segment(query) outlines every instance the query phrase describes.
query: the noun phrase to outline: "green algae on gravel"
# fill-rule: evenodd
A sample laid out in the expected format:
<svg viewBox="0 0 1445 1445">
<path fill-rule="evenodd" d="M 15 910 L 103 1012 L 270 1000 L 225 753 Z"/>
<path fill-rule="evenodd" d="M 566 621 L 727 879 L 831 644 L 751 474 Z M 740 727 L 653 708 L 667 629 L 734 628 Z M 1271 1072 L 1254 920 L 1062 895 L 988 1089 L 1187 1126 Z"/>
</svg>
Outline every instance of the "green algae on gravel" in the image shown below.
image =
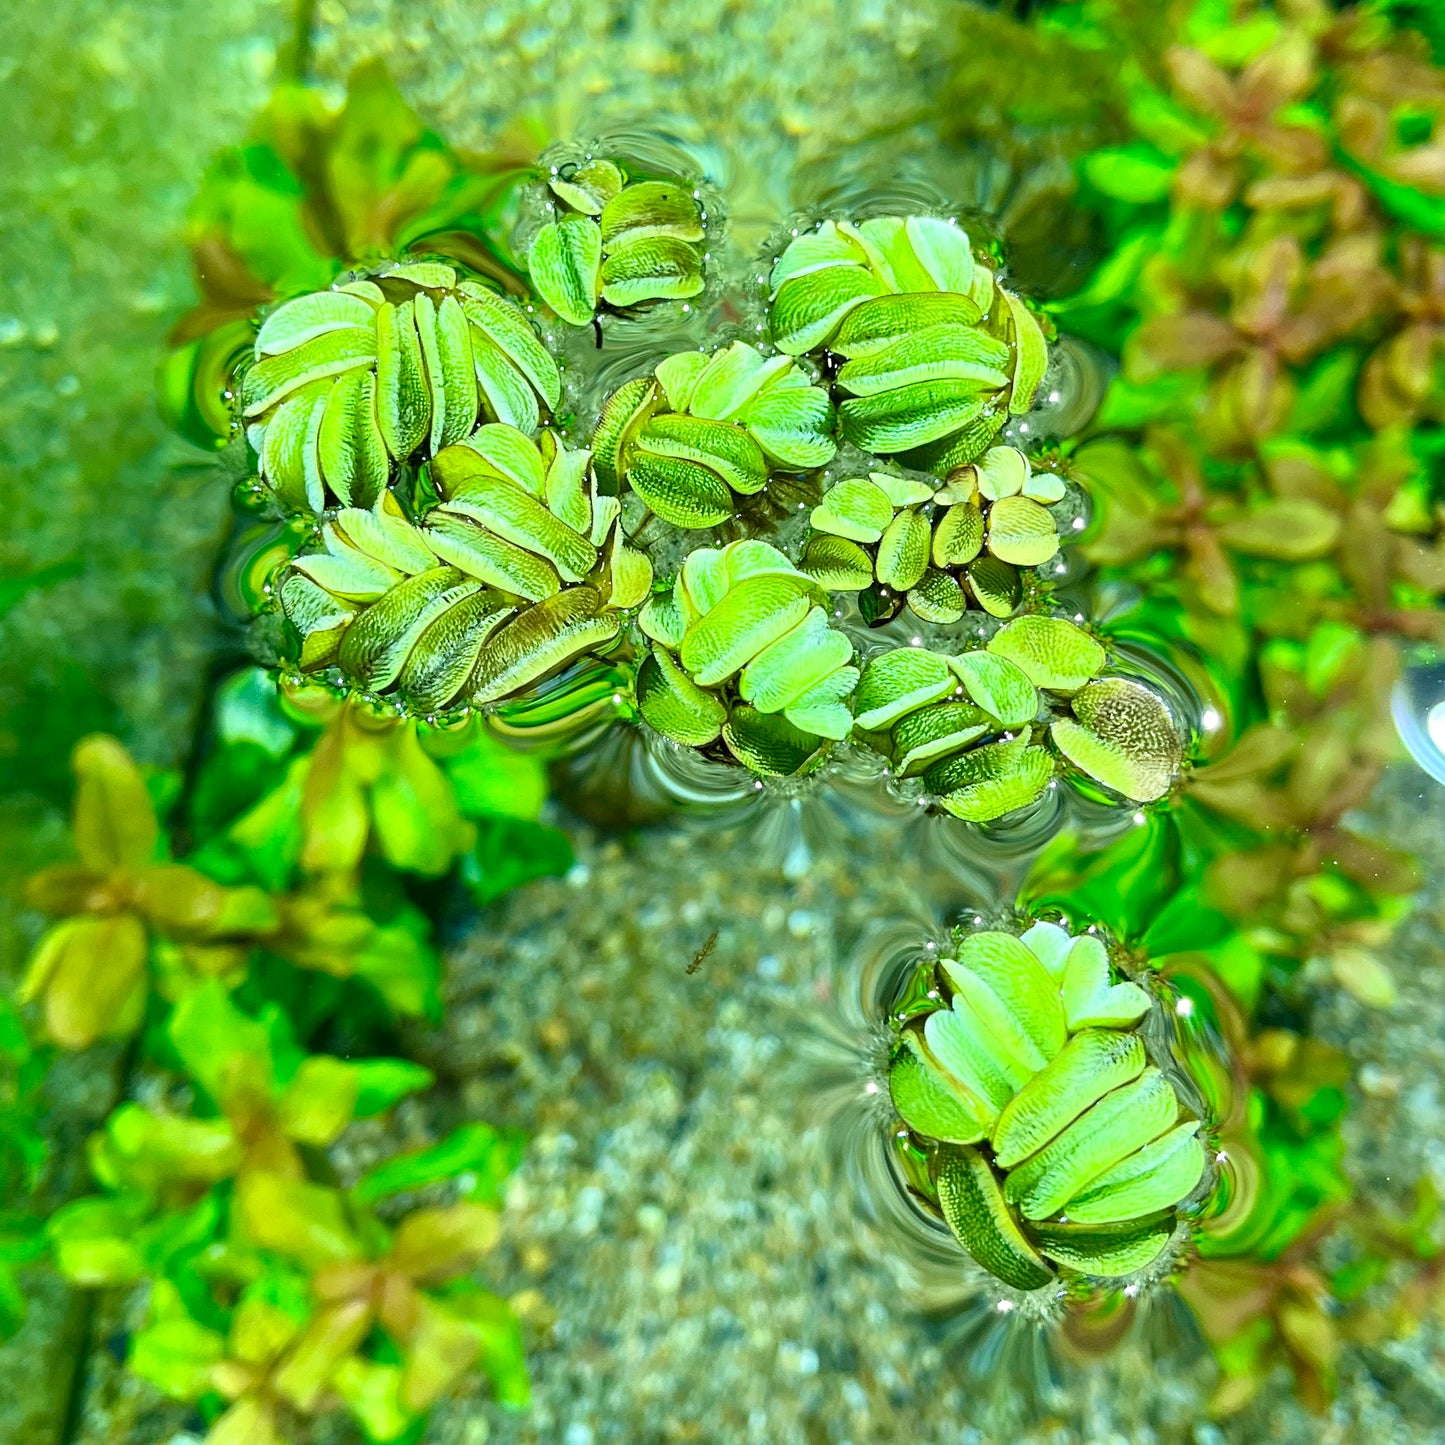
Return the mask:
<svg viewBox="0 0 1445 1445">
<path fill-rule="evenodd" d="M 269 89 L 283 5 L 276 0 L 181 6 L 9 0 L 0 23 L 7 126 L 0 168 L 5 223 L 0 228 L 0 498 L 7 520 L 0 551 L 0 760 L 0 979 L 13 980 L 35 924 L 13 901 L 22 875 L 61 854 L 67 754 L 77 737 L 102 725 L 120 731 L 153 763 L 174 764 L 187 745 L 210 645 L 209 576 L 226 500 L 193 466 L 198 459 L 168 441 L 154 404 L 154 370 L 167 330 L 191 296 L 182 229 L 195 178 L 211 153 L 244 126 Z M 60 1436 L 80 1333 L 70 1291 L 46 1284 L 24 1333 L 0 1352 L 0 1438 L 13 1445 L 49 1445 Z M 81 1079 L 51 1084 L 52 1126 L 73 1150 L 81 1128 L 108 1108 L 111 1073 L 102 1060 Z"/>
</svg>

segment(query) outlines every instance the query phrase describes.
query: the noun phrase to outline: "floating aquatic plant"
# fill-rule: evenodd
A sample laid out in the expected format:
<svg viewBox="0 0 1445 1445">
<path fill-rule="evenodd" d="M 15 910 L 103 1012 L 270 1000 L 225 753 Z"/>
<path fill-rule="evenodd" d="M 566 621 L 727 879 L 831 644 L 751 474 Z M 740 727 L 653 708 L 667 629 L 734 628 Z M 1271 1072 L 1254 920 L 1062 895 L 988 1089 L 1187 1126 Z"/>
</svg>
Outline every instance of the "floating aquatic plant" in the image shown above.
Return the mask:
<svg viewBox="0 0 1445 1445">
<path fill-rule="evenodd" d="M 542 226 L 526 255 L 529 278 L 538 295 L 565 321 L 574 326 L 591 324 L 599 305 L 625 312 L 654 301 L 689 299 L 705 289 L 706 215 L 695 188 L 676 177 L 635 177 L 612 159 L 600 156 L 558 168 L 547 183 L 559 218 Z"/>
<path fill-rule="evenodd" d="M 529 434 L 557 408 L 561 393 L 560 372 L 517 305 L 474 279 L 461 279 L 452 265 L 417 261 L 389 264 L 321 291 L 286 300 L 265 317 L 254 341 L 255 360 L 241 376 L 240 409 L 262 481 L 284 510 L 320 513 L 333 497 L 346 507 L 371 508 L 385 491 L 397 466 L 432 457 L 470 435 L 480 419 L 504 423 Z"/>
<path fill-rule="evenodd" d="M 325 524 L 322 551 L 296 557 L 281 588 L 282 606 L 300 641 L 298 664 L 311 672 L 335 665 L 350 684 L 371 695 L 393 694 L 406 708 L 425 714 L 500 701 L 617 637 L 622 610 L 642 603 L 651 584 L 651 565 L 615 531 L 620 505 L 588 481 L 588 454 L 562 447 L 549 432 L 536 444 L 515 428 L 492 424 L 437 454 L 429 473 L 440 499 L 419 526 L 409 521 L 391 491 L 380 495 L 371 509 L 345 508 Z"/>
<path fill-rule="evenodd" d="M 1021 1291 L 1051 1286 L 1059 1270 L 1093 1279 L 1122 1279 L 1152 1267 L 1176 1239 L 1182 1206 L 1208 1177 L 1203 1122 L 1185 1108 L 1167 1071 L 1151 1058 L 1139 1030 L 1154 1003 L 1146 989 L 1119 975 L 1103 939 L 1040 921 L 1020 936 L 1003 932 L 972 932 L 930 970 L 927 1006 L 903 1018 L 889 1068 L 889 1095 L 908 1132 L 900 1147 L 914 1153 L 936 1208 L 971 1258 L 1001 1281 Z"/>
<path fill-rule="evenodd" d="M 822 590 L 777 549 L 762 541 L 739 541 L 722 548 L 692 551 L 671 590 L 651 600 L 640 617 L 641 628 L 656 644 L 639 671 L 637 690 L 641 715 L 664 735 L 698 748 L 722 737 L 731 755 L 762 776 L 795 774 L 827 740 L 842 740 L 853 726 L 847 700 L 859 678 L 850 641 L 831 627 Z"/>
<path fill-rule="evenodd" d="M 341 272 L 389 257 L 447 257 L 517 295 L 521 268 L 508 243 L 522 188 L 534 173 L 526 158 L 462 157 L 426 126 L 404 100 L 382 64 L 373 60 L 354 70 L 340 106 L 304 82 L 283 78 L 245 143 L 222 151 L 206 172 L 187 221 L 200 303 L 176 325 L 161 381 L 161 407 L 179 431 L 202 445 L 222 444 L 233 432 L 232 381 L 235 365 L 253 345 L 256 308 L 331 286 Z"/>
<path fill-rule="evenodd" d="M 1128 678 L 1100 676 L 1107 664 L 1107 651 L 1083 629 L 1064 619 L 1036 615 L 1008 623 L 983 648 L 950 655 L 912 646 L 877 654 L 866 665 L 853 702 L 859 733 L 875 735 L 901 776 L 921 775 L 924 787 L 946 812 L 973 822 L 989 821 L 1038 800 L 1055 774 L 1055 763 L 1043 744 L 1047 740 L 1077 770 L 1134 802 L 1155 801 L 1172 787 L 1183 755 L 1177 726 L 1156 692 Z"/>
<path fill-rule="evenodd" d="M 1015 447 L 991 447 L 976 463 L 955 467 L 943 481 L 877 471 L 864 478 L 843 479 L 831 486 L 809 516 L 813 532 L 799 564 L 831 591 L 868 592 L 871 620 L 885 620 L 905 602 L 923 621 L 956 624 L 971 605 L 997 618 L 1015 613 L 1024 593 L 1019 569 L 1040 567 L 1059 552 L 1058 528 L 1048 508 L 1066 495 L 1064 481 L 1049 472 L 1035 472 L 1026 456 Z"/>
<path fill-rule="evenodd" d="M 983 455 L 1010 417 L 1030 410 L 1049 363 L 1045 330 L 1022 299 L 997 283 L 992 267 L 975 254 L 966 231 L 944 218 L 888 216 L 854 223 L 829 220 L 794 238 L 772 264 L 768 316 L 771 338 L 781 352 L 795 357 L 826 351 L 837 360 L 840 437 L 868 453 L 913 456 L 942 475 Z"/>
<path fill-rule="evenodd" d="M 665 522 L 688 531 L 715 526 L 733 517 L 738 499 L 762 492 L 776 472 L 798 473 L 824 466 L 835 454 L 833 406 L 827 392 L 788 356 L 767 357 L 742 341 L 713 353 L 687 352 L 671 356 L 657 366 L 654 376 L 627 382 L 605 401 L 592 440 L 594 465 L 601 490 L 615 496 L 626 486 Z"/>
</svg>

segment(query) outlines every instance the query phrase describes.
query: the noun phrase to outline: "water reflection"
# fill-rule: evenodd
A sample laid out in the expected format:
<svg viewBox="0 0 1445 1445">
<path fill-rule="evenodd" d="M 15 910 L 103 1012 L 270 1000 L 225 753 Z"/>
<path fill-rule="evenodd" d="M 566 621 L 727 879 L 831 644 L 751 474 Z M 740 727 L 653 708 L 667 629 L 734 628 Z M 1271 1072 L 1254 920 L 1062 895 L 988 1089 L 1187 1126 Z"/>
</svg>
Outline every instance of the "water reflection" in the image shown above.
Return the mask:
<svg viewBox="0 0 1445 1445">
<path fill-rule="evenodd" d="M 1437 782 L 1445 783 L 1445 662 L 1408 667 L 1397 684 L 1392 697 L 1392 712 L 1395 724 L 1401 738 L 1414 760 Z"/>
</svg>

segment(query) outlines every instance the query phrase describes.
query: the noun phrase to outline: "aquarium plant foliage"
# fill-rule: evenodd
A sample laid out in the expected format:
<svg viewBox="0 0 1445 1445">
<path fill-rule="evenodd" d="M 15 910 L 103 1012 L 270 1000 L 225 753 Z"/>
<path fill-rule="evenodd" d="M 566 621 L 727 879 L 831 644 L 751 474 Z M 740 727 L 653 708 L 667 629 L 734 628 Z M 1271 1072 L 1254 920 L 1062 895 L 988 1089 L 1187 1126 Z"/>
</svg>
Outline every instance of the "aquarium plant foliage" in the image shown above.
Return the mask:
<svg viewBox="0 0 1445 1445">
<path fill-rule="evenodd" d="M 199 1407 L 213 1445 L 280 1443 L 296 1418 L 343 1407 L 376 1442 L 415 1438 L 430 1407 L 480 1369 L 506 1404 L 526 1402 L 519 1321 L 478 1270 L 501 1232 L 501 1188 L 523 1141 L 479 1121 L 349 1177 L 334 1162 L 347 1130 L 435 1084 L 402 1054 L 399 1021 L 437 1013 L 437 879 L 470 888 L 478 904 L 569 862 L 565 840 L 540 823 L 546 760 L 619 728 L 654 756 L 681 754 L 796 796 L 846 760 L 979 845 L 1039 823 L 1043 841 L 1005 927 L 961 930 L 890 1011 L 886 1090 L 899 1183 L 1005 1298 L 1043 1291 L 1078 1312 L 1170 1287 L 1190 1302 L 1223 1368 L 1218 1408 L 1238 1406 L 1283 1359 L 1313 1402 L 1326 1399 L 1350 1301 L 1392 1262 L 1429 1257 L 1428 1224 L 1408 1229 L 1352 1200 L 1341 1163 L 1342 1061 L 1302 1033 L 1261 1024 L 1261 999 L 1297 1000 L 1319 970 L 1370 1003 L 1391 995 L 1383 948 L 1413 883 L 1409 861 L 1345 826 L 1391 749 L 1384 702 L 1407 648 L 1442 639 L 1436 316 L 1445 197 L 1437 135 L 1445 94 L 1434 60 L 1378 7 L 1166 5 L 1167 18 L 1086 0 L 991 24 L 1090 76 L 1112 55 L 1105 124 L 1082 135 L 1069 105 L 976 110 L 1073 140 L 1070 207 L 1091 224 L 1093 269 L 1068 295 L 1023 285 L 957 213 L 818 214 L 787 227 L 730 301 L 757 329 L 631 358 L 599 391 L 587 374 L 590 339 L 722 295 L 722 218 L 700 174 L 667 173 L 624 151 L 514 167 L 463 159 L 415 118 L 377 67 L 360 70 L 342 107 L 286 83 L 246 144 L 217 159 L 192 213 L 202 295 L 162 368 L 162 409 L 231 483 L 238 513 L 218 581 L 248 627 L 256 662 L 219 679 L 184 773 L 145 773 L 111 737 L 75 746 L 74 861 L 36 876 L 30 901 L 48 917 L 18 999 L 0 1018 L 0 1164 L 20 1206 L 0 1238 L 0 1323 L 19 1319 L 17 1271 L 43 1258 L 82 1287 L 149 1287 L 127 1364 L 165 1394 Z M 99 1050 L 118 1047 L 116 1107 L 87 1147 L 94 1189 L 47 1211 L 35 1088 L 49 1050 Z M 1064 376 L 1063 347 L 1085 341 L 1121 362 L 1081 435 L 1043 440 L 1026 423 Z M 1307 1255 L 1330 1208 L 1351 1232 L 1354 1266 L 1327 1278 Z"/>
</svg>

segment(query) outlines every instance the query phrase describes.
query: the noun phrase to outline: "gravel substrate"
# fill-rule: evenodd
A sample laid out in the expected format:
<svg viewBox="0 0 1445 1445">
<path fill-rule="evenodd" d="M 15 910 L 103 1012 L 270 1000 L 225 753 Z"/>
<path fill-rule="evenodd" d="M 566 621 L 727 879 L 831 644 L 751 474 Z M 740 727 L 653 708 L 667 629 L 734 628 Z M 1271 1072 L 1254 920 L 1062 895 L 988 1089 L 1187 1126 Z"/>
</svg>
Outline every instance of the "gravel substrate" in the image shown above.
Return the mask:
<svg viewBox="0 0 1445 1445">
<path fill-rule="evenodd" d="M 493 1440 L 512 1442 L 793 1442 L 1130 1441 L 1426 1442 L 1441 1438 L 1441 1335 L 1432 1327 L 1406 1343 L 1346 1355 L 1340 1400 L 1324 1424 L 1299 1409 L 1282 1377 L 1257 1406 L 1220 1428 L 1195 1424 L 1210 1381 L 1208 1359 L 1165 1306 L 1146 1319 L 1139 1347 L 1083 1373 L 1069 1371 L 1030 1430 L 989 1428 L 1007 1401 L 968 1374 L 969 1350 L 945 1317 L 922 1313 L 859 1223 L 835 1135 L 818 1126 L 828 1103 L 807 1036 L 810 1022 L 837 1027 L 840 963 L 873 920 L 918 918 L 920 901 L 946 913 L 960 901 L 958 886 L 911 858 L 848 846 L 820 851 L 806 876 L 788 884 L 746 833 L 724 846 L 687 830 L 650 832 L 627 844 L 583 839 L 572 875 L 525 890 L 479 927 L 452 958 L 450 1017 L 437 1060 L 461 1077 L 465 1112 L 526 1127 L 535 1138 L 510 1199 L 507 1244 L 495 1264 L 503 1288 L 520 1293 L 534 1325 L 535 1409 L 519 1418 L 488 1410 Z M 1322 1027 L 1346 1042 L 1369 1079 L 1398 1078 L 1399 1097 L 1362 1097 L 1349 1125 L 1361 1187 L 1401 1196 L 1443 1147 L 1445 1120 L 1434 1091 L 1445 1024 L 1436 973 L 1445 889 L 1435 882 L 1402 933 L 1394 967 L 1402 998 L 1391 1015 L 1369 1014 L 1333 990 L 1321 1002 Z M 1382 789 L 1380 820 L 1428 857 L 1445 843 L 1439 796 L 1403 767 Z M 1025 1340 L 1013 1339 L 996 1378 L 1018 1405 L 1041 1384 Z M 432 1438 L 445 1443 L 482 1439 L 473 1409 L 461 1406 L 439 1418 Z M 714 927 L 718 945 L 694 976 L 686 967 Z"/>
</svg>

